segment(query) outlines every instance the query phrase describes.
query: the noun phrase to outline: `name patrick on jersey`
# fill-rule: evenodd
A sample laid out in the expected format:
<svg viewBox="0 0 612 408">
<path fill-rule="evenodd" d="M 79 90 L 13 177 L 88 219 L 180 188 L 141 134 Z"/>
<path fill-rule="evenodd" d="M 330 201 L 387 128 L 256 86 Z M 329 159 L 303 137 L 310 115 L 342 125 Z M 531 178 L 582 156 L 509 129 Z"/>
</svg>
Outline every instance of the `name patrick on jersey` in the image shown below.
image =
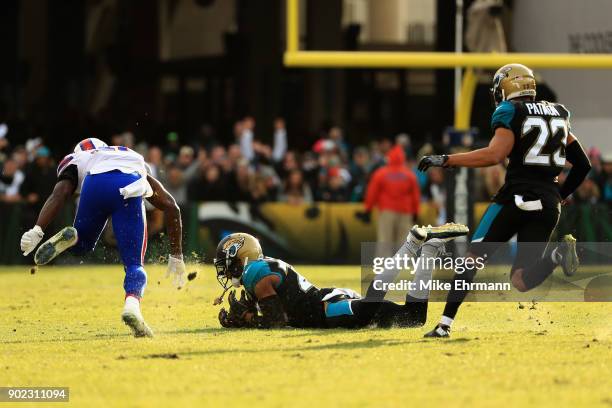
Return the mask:
<svg viewBox="0 0 612 408">
<path fill-rule="evenodd" d="M 557 116 L 561 116 L 555 105 L 551 104 L 543 103 L 536 103 L 526 102 L 525 105 L 531 115 L 542 115 Z"/>
</svg>

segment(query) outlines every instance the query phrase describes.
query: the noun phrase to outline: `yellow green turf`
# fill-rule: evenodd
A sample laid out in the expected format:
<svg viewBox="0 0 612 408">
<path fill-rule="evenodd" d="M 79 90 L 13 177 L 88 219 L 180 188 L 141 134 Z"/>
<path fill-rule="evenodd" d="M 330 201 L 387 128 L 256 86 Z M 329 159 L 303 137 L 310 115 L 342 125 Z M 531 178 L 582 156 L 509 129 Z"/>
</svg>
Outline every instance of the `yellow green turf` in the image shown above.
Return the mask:
<svg viewBox="0 0 612 408">
<path fill-rule="evenodd" d="M 216 319 L 218 307 L 212 307 L 212 299 L 220 293 L 210 266 L 197 267 L 200 276 L 181 291 L 172 289 L 162 266 L 148 266 L 149 284 L 143 304 L 143 314 L 156 333 L 155 339 L 133 339 L 121 321 L 123 268 L 114 266 L 44 267 L 32 275 L 28 267 L 0 267 L 0 386 L 70 386 L 72 406 L 108 406 L 199 406 L 327 407 L 341 406 L 540 406 L 612 406 L 612 303 L 545 303 L 519 308 L 517 303 L 468 303 L 461 309 L 451 340 L 426 340 L 421 337 L 438 320 L 443 304 L 431 304 L 428 324 L 423 329 L 305 330 L 290 329 L 269 331 L 220 329 Z M 301 266 L 298 270 L 319 286 L 353 286 L 359 279 L 359 267 Z"/>
</svg>

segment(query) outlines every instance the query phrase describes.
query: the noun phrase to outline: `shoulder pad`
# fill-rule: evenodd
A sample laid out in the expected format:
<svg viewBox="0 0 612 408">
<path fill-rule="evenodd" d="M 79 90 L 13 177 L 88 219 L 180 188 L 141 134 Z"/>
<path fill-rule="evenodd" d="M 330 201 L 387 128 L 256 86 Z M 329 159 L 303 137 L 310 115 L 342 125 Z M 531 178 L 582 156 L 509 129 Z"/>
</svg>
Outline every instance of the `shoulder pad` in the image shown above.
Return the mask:
<svg viewBox="0 0 612 408">
<path fill-rule="evenodd" d="M 491 126 L 494 131 L 498 127 L 504 127 L 510 129 L 511 127 L 511 122 L 514 117 L 516 108 L 514 104 L 510 101 L 503 101 L 498 105 L 493 114 L 491 120 Z"/>
<path fill-rule="evenodd" d="M 60 161 L 60 162 L 57 169 L 57 175 L 59 176 L 66 167 L 72 162 L 74 158 L 74 154 L 70 154 L 66 156 Z"/>
</svg>

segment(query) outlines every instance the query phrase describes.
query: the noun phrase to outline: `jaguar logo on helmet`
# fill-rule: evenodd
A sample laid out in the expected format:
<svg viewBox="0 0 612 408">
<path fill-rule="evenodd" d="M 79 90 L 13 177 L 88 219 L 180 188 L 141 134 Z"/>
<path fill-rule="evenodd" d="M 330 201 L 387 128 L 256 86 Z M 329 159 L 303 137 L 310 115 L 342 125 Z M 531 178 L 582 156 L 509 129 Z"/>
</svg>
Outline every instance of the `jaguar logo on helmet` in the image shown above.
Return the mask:
<svg viewBox="0 0 612 408">
<path fill-rule="evenodd" d="M 225 252 L 227 257 L 235 257 L 240 249 L 244 245 L 245 239 L 243 236 L 239 236 L 241 237 L 233 238 L 224 243 L 223 247 L 223 251 Z"/>
<path fill-rule="evenodd" d="M 494 75 L 491 93 L 496 106 L 503 101 L 525 96 L 535 98 L 536 94 L 536 82 L 532 70 L 521 64 L 507 64 L 499 69 Z"/>
<path fill-rule="evenodd" d="M 217 247 L 214 263 L 217 274 L 217 279 L 224 289 L 224 293 L 232 286 L 236 287 L 240 285 L 242 275 L 244 268 L 250 261 L 254 261 L 263 258 L 263 253 L 259 241 L 252 235 L 245 233 L 235 233 L 227 236 L 220 241 Z"/>
</svg>

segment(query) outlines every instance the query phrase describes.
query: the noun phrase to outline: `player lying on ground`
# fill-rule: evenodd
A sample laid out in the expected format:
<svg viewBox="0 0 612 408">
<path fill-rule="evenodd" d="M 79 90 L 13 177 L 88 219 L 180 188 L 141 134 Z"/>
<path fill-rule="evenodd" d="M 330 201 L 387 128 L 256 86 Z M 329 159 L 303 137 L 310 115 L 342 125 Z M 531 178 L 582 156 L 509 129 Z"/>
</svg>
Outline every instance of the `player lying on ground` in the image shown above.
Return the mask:
<svg viewBox="0 0 612 408">
<path fill-rule="evenodd" d="M 244 286 L 240 299 L 236 299 L 234 290 L 229 295 L 230 311 L 221 308 L 218 321 L 225 327 L 277 328 L 287 326 L 299 328 L 331 328 L 335 327 L 356 328 L 372 325 L 387 327 L 394 325 L 404 327 L 422 326 L 426 322 L 428 290 L 417 289 L 409 293 L 405 304 L 401 305 L 380 299 L 363 299 L 351 289 L 333 288 L 317 288 L 301 275 L 290 265 L 281 260 L 265 257 L 257 239 L 246 233 L 235 233 L 224 238 L 217 247 L 215 263 L 217 278 L 224 289 L 223 295 L 231 286 L 237 287 Z M 439 227 L 413 227 L 399 253 L 416 257 L 417 251 L 422 247 L 422 256 L 436 256 L 445 242 L 469 232 L 466 226 L 450 224 Z M 424 268 L 416 270 L 415 279 L 430 280 L 432 271 Z"/>
<path fill-rule="evenodd" d="M 437 156 L 424 156 L 419 165 L 419 170 L 426 171 L 430 166 L 453 167 L 483 167 L 495 165 L 509 158 L 505 183 L 497 193 L 481 220 L 472 238 L 470 253 L 474 256 L 480 256 L 493 251 L 516 234 L 519 243 L 516 258 L 511 270 L 511 282 L 520 291 L 527 291 L 541 284 L 552 272 L 557 265 L 561 265 L 566 276 L 574 274 L 578 265 L 575 239 L 570 235 L 564 236 L 561 245 L 547 245 L 552 233 L 557 224 L 560 213 L 560 202 L 566 199 L 580 185 L 591 168 L 589 160 L 579 142 L 571 132 L 570 113 L 563 105 L 546 101 L 536 101 L 536 85 L 533 73 L 529 68 L 519 64 L 510 64 L 498 69 L 493 80 L 492 94 L 497 107 L 492 116 L 491 124 L 494 135 L 488 147 L 465 153 Z M 452 290 L 449 294 L 441 321 L 427 337 L 448 337 L 451 325 L 460 305 L 467 295 L 467 291 Z M 566 159 L 573 165 L 563 185 L 559 187 L 557 177 L 566 164 Z M 456 280 L 474 281 L 475 269 L 455 276 Z M 524 241 L 532 244 L 520 245 Z"/>
<path fill-rule="evenodd" d="M 173 275 L 175 284 L 180 288 L 186 282 L 181 243 L 182 229 L 180 210 L 174 199 L 157 180 L 148 174 L 146 163 L 141 155 L 125 147 L 119 146 L 108 146 L 99 139 L 89 138 L 77 144 L 73 153 L 66 156 L 58 166 L 58 180 L 52 193 L 45 203 L 38 217 L 35 227 L 24 233 L 21 239 L 21 248 L 25 257 L 32 252 L 43 238 L 45 229 L 53 221 L 64 205 L 75 194 L 79 195 L 78 207 L 73 227 L 66 227 L 39 247 L 34 257 L 36 265 L 44 265 L 66 250 L 78 255 L 93 251 L 109 217 L 112 217 L 113 229 L 125 271 L 124 287 L 125 291 L 125 303 L 121 318 L 132 330 L 136 337 L 152 336 L 152 331 L 145 322 L 140 311 L 140 300 L 144 293 L 147 277 L 143 265 L 147 242 L 146 217 L 143 198 L 147 198 L 150 203 L 164 212 L 171 248 L 167 276 Z"/>
</svg>

